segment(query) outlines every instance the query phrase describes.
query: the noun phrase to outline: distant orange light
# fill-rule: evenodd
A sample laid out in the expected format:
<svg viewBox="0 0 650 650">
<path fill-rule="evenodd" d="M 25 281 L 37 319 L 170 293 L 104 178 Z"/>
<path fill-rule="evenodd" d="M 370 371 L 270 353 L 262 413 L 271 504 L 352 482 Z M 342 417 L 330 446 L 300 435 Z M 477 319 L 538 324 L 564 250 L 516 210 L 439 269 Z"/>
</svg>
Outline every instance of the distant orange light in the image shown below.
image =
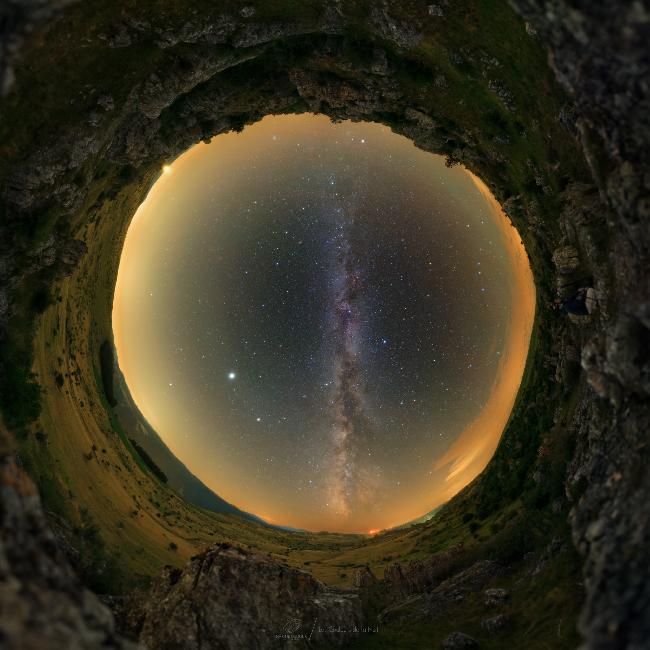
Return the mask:
<svg viewBox="0 0 650 650">
<path fill-rule="evenodd" d="M 377 534 L 382 531 L 379 529 L 372 529 L 368 531 L 369 536 L 370 535 L 373 536 Z"/>
</svg>

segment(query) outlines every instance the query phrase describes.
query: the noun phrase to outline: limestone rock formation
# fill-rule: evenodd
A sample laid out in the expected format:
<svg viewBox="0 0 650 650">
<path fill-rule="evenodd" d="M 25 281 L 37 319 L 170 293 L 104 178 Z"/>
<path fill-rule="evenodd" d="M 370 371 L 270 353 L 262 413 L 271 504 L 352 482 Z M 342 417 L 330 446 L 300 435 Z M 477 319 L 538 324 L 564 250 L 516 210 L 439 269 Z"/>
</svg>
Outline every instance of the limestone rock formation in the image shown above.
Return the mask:
<svg viewBox="0 0 650 650">
<path fill-rule="evenodd" d="M 640 81 L 650 77 L 650 54 L 647 44 L 650 10 L 644 2 L 602 3 L 577 3 L 564 0 L 509 0 L 533 27 L 549 51 L 549 63 L 575 103 L 574 120 L 580 142 L 609 215 L 613 235 L 606 247 L 615 263 L 617 319 L 602 323 L 603 332 L 594 334 L 583 350 L 582 361 L 592 388 L 612 405 L 586 404 L 580 409 L 576 427 L 577 449 L 568 486 L 589 485 L 571 513 L 574 539 L 585 560 L 585 581 L 588 597 L 580 626 L 589 647 L 644 647 L 650 635 L 650 581 L 646 578 L 650 559 L 650 475 L 645 469 L 650 461 L 647 433 L 650 423 L 650 366 L 647 360 L 650 323 L 646 320 L 650 261 L 650 146 L 650 85 Z M 575 226 L 583 229 L 587 219 L 581 217 Z M 598 521 L 599 535 L 592 534 Z M 621 476 L 617 481 L 607 480 L 614 475 Z"/>
<path fill-rule="evenodd" d="M 559 273 L 564 274 L 569 274 L 576 270 L 580 266 L 579 252 L 572 246 L 565 246 L 557 249 L 553 254 L 553 261 Z"/>
<path fill-rule="evenodd" d="M 479 591 L 491 580 L 504 574 L 506 569 L 494 561 L 484 560 L 475 563 L 468 568 L 442 582 L 439 586 L 423 597 L 423 610 L 432 618 L 440 617 L 451 604 L 464 600 L 468 593 Z M 500 590 L 487 590 L 491 592 Z"/>
<path fill-rule="evenodd" d="M 442 646 L 443 650 L 470 650 L 479 648 L 478 642 L 470 636 L 461 632 L 453 632 L 443 641 Z"/>
<path fill-rule="evenodd" d="M 398 600 L 414 594 L 418 594 L 438 585 L 443 577 L 447 575 L 453 563 L 463 552 L 463 545 L 457 545 L 448 550 L 433 555 L 425 559 L 412 561 L 405 565 L 395 563 L 385 568 L 384 575 L 384 580 L 390 593 Z"/>
<path fill-rule="evenodd" d="M 140 608 L 135 616 L 141 642 L 149 648 L 160 650 L 179 648 L 190 650 L 204 650 L 219 647 L 246 650 L 269 648 L 302 647 L 306 643 L 324 643 L 329 647 L 337 647 L 349 641 L 362 626 L 361 602 L 356 592 L 328 588 L 309 574 L 257 554 L 223 544 L 219 544 L 191 560 L 183 570 L 166 569 L 140 604 Z"/>
<path fill-rule="evenodd" d="M 354 586 L 358 589 L 362 590 L 366 590 L 371 588 L 377 584 L 377 579 L 371 570 L 367 566 L 366 568 L 357 570 L 354 575 Z"/>
<path fill-rule="evenodd" d="M 424 570 L 423 577 L 427 580 L 422 580 L 418 586 L 412 580 L 408 585 L 410 589 L 408 594 L 403 593 L 399 594 L 391 593 L 395 603 L 385 608 L 379 615 L 379 621 L 384 624 L 394 620 L 409 620 L 418 616 L 424 616 L 427 621 L 439 620 L 458 604 L 463 602 L 469 595 L 478 593 L 494 579 L 504 575 L 507 569 L 496 562 L 489 560 L 481 560 L 460 571 L 454 572 L 443 580 L 438 582 L 431 582 L 431 575 Z M 411 569 L 415 574 L 418 570 L 417 565 Z M 392 588 L 389 581 L 386 588 Z M 497 589 L 487 591 L 503 591 Z M 413 589 L 420 589 L 416 593 Z"/>
<path fill-rule="evenodd" d="M 117 636 L 112 613 L 90 591 L 83 586 L 58 546 L 44 516 L 35 486 L 10 455 L 0 456 L 0 644 L 4 648 L 26 650 L 61 650 L 65 648 L 92 649 L 136 650 L 138 646 Z"/>
</svg>

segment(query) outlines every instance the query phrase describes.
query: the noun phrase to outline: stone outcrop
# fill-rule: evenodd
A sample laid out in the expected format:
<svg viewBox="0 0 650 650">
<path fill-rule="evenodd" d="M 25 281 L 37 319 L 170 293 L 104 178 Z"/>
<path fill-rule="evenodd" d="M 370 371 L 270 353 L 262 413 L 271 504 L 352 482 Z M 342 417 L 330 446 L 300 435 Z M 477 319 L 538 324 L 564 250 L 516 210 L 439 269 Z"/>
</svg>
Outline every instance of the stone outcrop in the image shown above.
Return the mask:
<svg viewBox="0 0 650 650">
<path fill-rule="evenodd" d="M 483 560 L 475 563 L 470 567 L 446 580 L 430 592 L 425 595 L 423 602 L 423 610 L 431 618 L 440 617 L 450 605 L 464 600 L 468 593 L 479 591 L 494 578 L 504 575 L 506 569 L 498 563 L 488 560 Z"/>
<path fill-rule="evenodd" d="M 404 594 L 393 604 L 385 608 L 379 615 L 379 619 L 383 624 L 393 620 L 411 619 L 418 616 L 422 616 L 429 620 L 438 620 L 473 593 L 479 592 L 492 580 L 505 574 L 507 569 L 495 561 L 488 560 L 481 560 L 437 583 L 428 583 L 417 593 Z M 388 583 L 386 588 L 390 589 L 392 583 Z M 504 591 L 497 589 L 487 591 Z M 396 598 L 394 592 L 391 597 Z"/>
<path fill-rule="evenodd" d="M 271 648 L 303 647 L 307 644 L 326 644 L 327 648 L 343 645 L 356 635 L 362 627 L 361 603 L 357 593 L 327 587 L 307 573 L 245 550 L 221 544 L 192 559 L 183 570 L 166 569 L 132 615 L 141 642 L 149 648 L 160 650 L 179 648 L 194 650 L 221 648 L 248 650 Z"/>
<path fill-rule="evenodd" d="M 112 613 L 98 598 L 82 585 L 60 549 L 46 521 L 35 486 L 10 455 L 0 456 L 0 644 L 4 648 L 14 648 L 22 650 L 60 650 L 64 648 L 92 649 L 137 650 L 138 646 L 117 636 Z"/>
<path fill-rule="evenodd" d="M 647 432 L 650 427 L 650 363 L 647 352 L 650 339 L 649 299 L 650 225 L 650 86 L 645 82 L 650 76 L 650 52 L 647 45 L 650 10 L 645 2 L 577 3 L 564 0 L 509 0 L 531 25 L 548 50 L 550 65 L 574 102 L 573 121 L 602 202 L 591 202 L 592 210 L 607 210 L 612 235 L 605 247 L 587 234 L 589 214 L 565 214 L 583 251 L 594 259 L 599 251 L 614 261 L 616 317 L 603 321 L 582 350 L 582 365 L 595 392 L 610 404 L 585 401 L 578 410 L 575 425 L 577 448 L 569 481 L 569 491 L 582 493 L 571 514 L 574 539 L 585 560 L 584 570 L 587 599 L 580 627 L 590 648 L 644 647 L 650 637 L 650 582 L 647 575 L 650 559 L 650 475 L 646 470 L 650 461 Z M 598 273 L 596 279 L 599 298 L 603 297 Z"/>
<path fill-rule="evenodd" d="M 446 637 L 442 644 L 442 650 L 474 650 L 479 648 L 479 644 L 473 637 L 461 632 L 454 632 L 447 637 Z"/>
<path fill-rule="evenodd" d="M 502 604 L 506 602 L 508 598 L 508 593 L 505 589 L 501 588 L 493 588 L 485 590 L 485 604 L 488 606 L 497 606 Z"/>
<path fill-rule="evenodd" d="M 407 564 L 396 563 L 388 566 L 384 572 L 384 580 L 390 593 L 394 599 L 402 599 L 414 594 L 419 594 L 437 585 L 448 575 L 455 560 L 463 555 L 463 545 L 458 545 L 446 551 L 440 552 L 425 559 L 412 561 Z"/>
<path fill-rule="evenodd" d="M 365 590 L 369 590 L 377 584 L 377 579 L 371 570 L 367 566 L 366 568 L 357 570 L 354 575 L 354 587 L 362 591 Z"/>
<path fill-rule="evenodd" d="M 577 270 L 580 265 L 579 253 L 574 246 L 568 245 L 557 249 L 554 251 L 552 259 L 558 272 L 561 274 L 569 274 Z"/>
</svg>

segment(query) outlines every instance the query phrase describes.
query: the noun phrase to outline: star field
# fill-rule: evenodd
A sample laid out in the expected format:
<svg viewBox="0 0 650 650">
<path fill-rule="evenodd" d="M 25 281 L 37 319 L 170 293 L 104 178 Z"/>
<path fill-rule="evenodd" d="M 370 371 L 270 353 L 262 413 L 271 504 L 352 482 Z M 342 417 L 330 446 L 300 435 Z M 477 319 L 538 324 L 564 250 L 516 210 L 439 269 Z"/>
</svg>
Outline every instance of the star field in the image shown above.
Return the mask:
<svg viewBox="0 0 650 650">
<path fill-rule="evenodd" d="M 359 531 L 399 524 L 438 505 L 446 474 L 435 465 L 481 413 L 494 389 L 511 337 L 513 269 L 501 229 L 488 203 L 464 170 L 445 168 L 442 158 L 417 150 L 410 142 L 377 124 L 330 123 L 328 118 L 304 115 L 267 118 L 237 134 L 221 136 L 184 154 L 159 180 L 133 221 L 123 254 L 113 313 L 119 361 L 139 408 L 178 457 L 211 488 L 235 505 L 278 523 L 304 528 Z"/>
</svg>

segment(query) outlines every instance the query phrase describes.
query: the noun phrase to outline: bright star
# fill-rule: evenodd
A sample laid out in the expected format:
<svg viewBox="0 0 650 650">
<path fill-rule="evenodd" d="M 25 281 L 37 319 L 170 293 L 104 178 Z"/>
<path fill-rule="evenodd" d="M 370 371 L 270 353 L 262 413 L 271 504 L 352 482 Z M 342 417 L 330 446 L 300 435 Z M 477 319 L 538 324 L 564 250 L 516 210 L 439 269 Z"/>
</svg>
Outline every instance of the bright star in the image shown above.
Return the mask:
<svg viewBox="0 0 650 650">
<path fill-rule="evenodd" d="M 228 379 L 230 380 L 234 380 L 236 377 L 236 373 L 234 372 L 230 372 L 228 375 Z"/>
</svg>

